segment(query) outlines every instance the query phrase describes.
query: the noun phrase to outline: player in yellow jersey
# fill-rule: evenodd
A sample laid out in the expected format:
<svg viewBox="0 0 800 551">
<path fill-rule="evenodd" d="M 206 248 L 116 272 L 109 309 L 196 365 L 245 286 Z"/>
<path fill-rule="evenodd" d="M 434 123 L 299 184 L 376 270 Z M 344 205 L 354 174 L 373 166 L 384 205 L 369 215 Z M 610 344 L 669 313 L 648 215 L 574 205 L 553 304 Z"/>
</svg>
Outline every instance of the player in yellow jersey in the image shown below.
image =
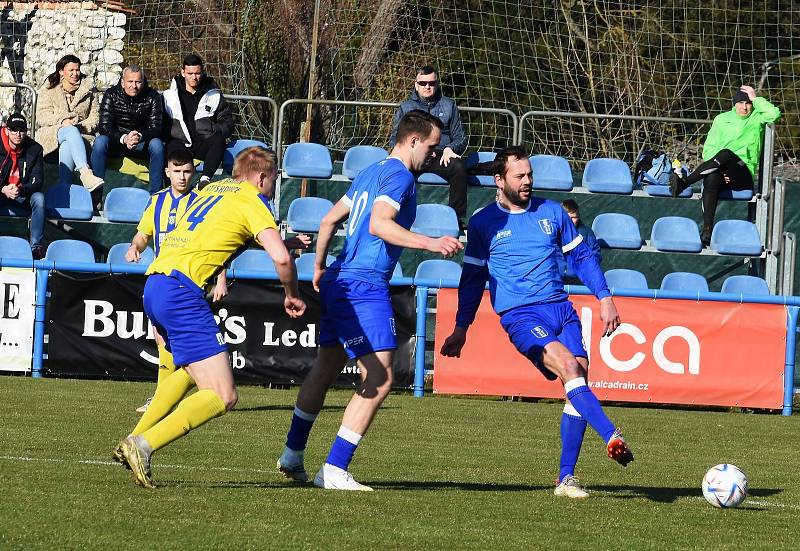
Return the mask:
<svg viewBox="0 0 800 551">
<path fill-rule="evenodd" d="M 145 312 L 163 337 L 179 368 L 159 384 L 151 404 L 132 433 L 118 444 L 113 456 L 130 468 L 138 485 L 150 488 L 156 487 L 149 470 L 152 453 L 210 420 L 223 414 L 235 405 L 237 396 L 226 345 L 204 296 L 203 287 L 218 273 L 233 254 L 253 237 L 271 257 L 286 294 L 284 304 L 287 314 L 293 318 L 301 316 L 307 307 L 299 295 L 294 263 L 280 236 L 274 219 L 267 205 L 274 191 L 277 174 L 275 154 L 257 146 L 243 150 L 234 163 L 234 178 L 209 184 L 200 192 L 190 208 L 164 240 L 159 255 L 147 271 L 148 278 L 144 292 Z M 197 386 L 197 392 L 183 398 L 193 385 Z"/>
<path fill-rule="evenodd" d="M 160 246 L 167 234 L 175 228 L 178 221 L 197 198 L 197 193 L 191 189 L 191 180 L 195 172 L 192 155 L 188 149 L 180 148 L 170 152 L 167 159 L 167 166 L 165 170 L 170 186 L 152 195 L 137 227 L 137 231 L 125 256 L 127 262 L 140 262 L 141 253 L 152 239 L 155 255 L 159 254 Z M 155 335 L 159 359 L 158 378 L 159 382 L 176 370 L 171 353 L 167 351 L 163 339 L 156 330 Z M 219 300 L 227 294 L 227 288 L 224 271 L 220 271 L 212 295 L 213 302 Z M 144 413 L 152 400 L 152 396 L 135 410 L 140 413 Z"/>
</svg>

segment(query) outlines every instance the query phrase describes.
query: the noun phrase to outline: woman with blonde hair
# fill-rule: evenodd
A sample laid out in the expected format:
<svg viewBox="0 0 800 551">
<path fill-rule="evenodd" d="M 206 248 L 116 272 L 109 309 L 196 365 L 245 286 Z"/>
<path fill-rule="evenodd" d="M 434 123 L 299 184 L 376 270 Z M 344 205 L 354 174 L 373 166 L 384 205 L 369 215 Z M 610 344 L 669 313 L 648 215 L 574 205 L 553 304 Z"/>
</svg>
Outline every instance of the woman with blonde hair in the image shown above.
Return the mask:
<svg viewBox="0 0 800 551">
<path fill-rule="evenodd" d="M 71 184 L 73 171 L 78 169 L 81 183 L 91 192 L 103 184 L 103 179 L 94 175 L 87 161 L 87 144 L 89 148 L 93 142 L 99 119 L 99 107 L 93 84 L 81 71 L 81 60 L 73 55 L 65 55 L 57 62 L 55 70 L 47 79 L 39 91 L 36 118 L 38 128 L 35 139 L 43 146 L 45 156 L 58 149 L 59 155 L 59 183 Z"/>
</svg>

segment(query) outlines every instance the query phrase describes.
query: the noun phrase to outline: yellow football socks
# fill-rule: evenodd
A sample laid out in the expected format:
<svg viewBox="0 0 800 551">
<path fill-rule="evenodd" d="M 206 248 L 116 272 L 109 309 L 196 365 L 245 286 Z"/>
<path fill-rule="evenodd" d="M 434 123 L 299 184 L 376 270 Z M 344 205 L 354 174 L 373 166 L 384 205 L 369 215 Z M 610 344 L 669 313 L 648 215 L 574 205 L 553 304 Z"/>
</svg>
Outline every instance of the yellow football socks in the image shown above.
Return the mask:
<svg viewBox="0 0 800 551">
<path fill-rule="evenodd" d="M 226 409 L 223 401 L 216 392 L 210 389 L 203 389 L 182 400 L 174 411 L 153 427 L 141 434 L 143 438 L 148 442 L 154 451 L 185 435 L 189 431 L 202 425 L 206 422 L 225 413 Z"/>
<path fill-rule="evenodd" d="M 166 416 L 194 385 L 194 381 L 185 369 L 181 368 L 159 381 L 151 403 L 130 435 L 138 435 L 152 427 Z M 159 376 L 162 370 L 159 369 Z"/>
<path fill-rule="evenodd" d="M 157 344 L 159 365 L 157 382 L 160 384 L 164 378 L 175 372 L 176 368 L 172 354 L 168 351 L 167 351 L 165 346 L 161 344 Z"/>
</svg>

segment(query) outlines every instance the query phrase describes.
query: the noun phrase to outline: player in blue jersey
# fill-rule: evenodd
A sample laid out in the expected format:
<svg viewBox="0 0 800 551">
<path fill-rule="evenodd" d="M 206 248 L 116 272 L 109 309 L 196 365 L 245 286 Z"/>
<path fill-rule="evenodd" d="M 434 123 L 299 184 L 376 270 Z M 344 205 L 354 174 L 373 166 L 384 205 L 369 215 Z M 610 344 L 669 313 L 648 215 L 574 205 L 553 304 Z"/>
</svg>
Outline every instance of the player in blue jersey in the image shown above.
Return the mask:
<svg viewBox="0 0 800 551">
<path fill-rule="evenodd" d="M 634 458 L 619 430 L 608 418 L 586 382 L 588 358 L 582 339 L 581 323 L 563 286 L 558 264 L 559 250 L 572 257 L 576 273 L 600 301 L 600 317 L 604 324 L 604 335 L 609 335 L 620 325 L 620 319 L 597 260 L 561 206 L 553 201 L 532 197 L 532 169 L 526 152 L 521 147 L 508 147 L 497 154 L 495 168 L 495 181 L 499 191 L 497 202 L 476 212 L 469 222 L 463 270 L 459 286 L 459 302 L 454 331 L 443 343 L 441 354 L 457 358 L 466 342 L 467 329 L 474 320 L 488 279 L 492 306 L 514 346 L 535 365 L 548 380 L 561 379 L 567 398 L 561 422 L 562 453 L 555 495 L 583 499 L 589 496 L 574 474 L 587 423 L 606 441 L 608 456 L 625 466 Z"/>
<path fill-rule="evenodd" d="M 372 489 L 355 481 L 348 471 L 354 452 L 391 387 L 393 351 L 397 348 L 394 319 L 388 283 L 403 248 L 423 249 L 450 257 L 463 246 L 453 237 L 432 238 L 409 231 L 416 214 L 416 187 L 411 171 L 419 170 L 432 155 L 439 141 L 442 124 L 439 119 L 421 111 L 410 111 L 399 123 L 396 144 L 388 158 L 365 169 L 356 177 L 349 189 L 322 220 L 316 248 L 316 262 L 313 284 L 320 293 L 322 312 L 320 323 L 320 347 L 315 365 L 305 380 L 299 392 L 285 448 L 276 465 L 285 477 L 300 481 L 308 481 L 303 458 L 310 430 L 323 405 L 327 390 L 350 357 L 358 362 L 362 381 L 344 412 L 342 423 L 325 462 L 314 478 L 314 485 L 328 489 L 372 491 Z M 346 243 L 336 261 L 326 270 L 324 261 L 337 226 L 347 218 Z"/>
</svg>

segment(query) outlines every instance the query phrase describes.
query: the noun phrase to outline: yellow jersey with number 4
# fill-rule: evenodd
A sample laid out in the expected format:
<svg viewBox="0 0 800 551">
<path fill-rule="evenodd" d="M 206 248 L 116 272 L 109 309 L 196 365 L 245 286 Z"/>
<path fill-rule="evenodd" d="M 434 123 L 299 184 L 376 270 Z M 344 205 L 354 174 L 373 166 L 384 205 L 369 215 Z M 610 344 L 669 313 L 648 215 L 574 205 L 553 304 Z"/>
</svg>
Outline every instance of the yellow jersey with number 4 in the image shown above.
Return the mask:
<svg viewBox="0 0 800 551">
<path fill-rule="evenodd" d="M 175 228 L 165 236 L 159 255 L 147 270 L 147 274 L 160 273 L 169 275 L 174 269 L 182 273 L 202 288 L 237 251 L 245 246 L 249 239 L 254 238 L 264 229 L 278 228 L 268 205 L 268 200 L 250 183 L 227 179 L 209 184 L 204 188 L 179 220 Z"/>
</svg>

